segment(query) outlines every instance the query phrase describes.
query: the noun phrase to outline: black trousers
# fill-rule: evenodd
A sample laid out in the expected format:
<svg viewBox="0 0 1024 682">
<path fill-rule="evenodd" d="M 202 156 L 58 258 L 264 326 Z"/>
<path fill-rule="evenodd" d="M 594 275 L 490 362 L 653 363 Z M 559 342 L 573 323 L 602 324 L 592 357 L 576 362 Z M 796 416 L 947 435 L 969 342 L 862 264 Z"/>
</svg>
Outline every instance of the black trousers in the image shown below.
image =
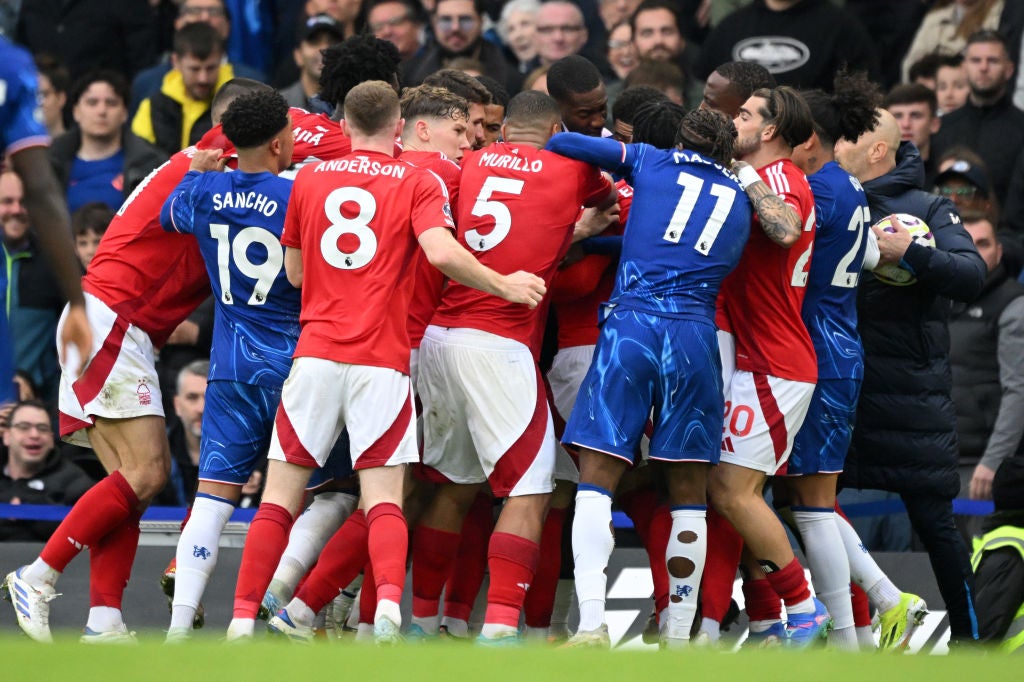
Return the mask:
<svg viewBox="0 0 1024 682">
<path fill-rule="evenodd" d="M 978 628 L 974 605 L 974 580 L 968 549 L 955 523 L 952 500 L 943 496 L 924 494 L 905 494 L 901 493 L 911 524 L 927 551 L 940 592 L 946 604 L 951 627 L 951 643 L 977 640 Z"/>
</svg>

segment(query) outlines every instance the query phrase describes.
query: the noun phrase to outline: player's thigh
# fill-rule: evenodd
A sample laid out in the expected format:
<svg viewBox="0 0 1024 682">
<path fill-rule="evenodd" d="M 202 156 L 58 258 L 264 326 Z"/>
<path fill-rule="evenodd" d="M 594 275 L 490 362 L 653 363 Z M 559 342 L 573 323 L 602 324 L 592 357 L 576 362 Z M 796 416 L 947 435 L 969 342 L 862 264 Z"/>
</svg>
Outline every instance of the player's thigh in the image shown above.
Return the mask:
<svg viewBox="0 0 1024 682">
<path fill-rule="evenodd" d="M 649 458 L 672 463 L 687 462 L 717 464 L 721 447 L 721 417 L 724 407 L 720 361 L 715 328 L 711 323 L 669 318 L 661 320 L 655 329 L 660 332 L 656 348 L 660 349 L 658 382 L 654 399 L 653 428 Z"/>
<path fill-rule="evenodd" d="M 628 310 L 615 310 L 603 323 L 593 362 L 581 386 L 576 404 L 566 426 L 563 442 L 601 452 L 623 459 L 630 463 L 634 461 L 649 417 L 655 390 L 659 383 L 661 362 L 659 344 L 661 335 L 656 328 L 660 320 L 655 316 Z"/>
<path fill-rule="evenodd" d="M 119 470 L 141 499 L 148 499 L 159 492 L 165 484 L 170 471 L 170 456 L 164 419 L 157 416 L 142 416 L 128 419 L 97 418 L 95 424 L 90 430 L 90 438 L 97 456 L 108 471 Z"/>
<path fill-rule="evenodd" d="M 342 403 L 345 396 L 344 373 L 346 365 L 328 360 L 309 357 L 295 358 L 289 374 L 282 388 L 281 401 L 277 411 L 267 460 L 286 461 L 312 470 L 323 465 L 342 430 Z"/>
<path fill-rule="evenodd" d="M 487 478 L 478 459 L 469 428 L 469 417 L 466 411 L 469 400 L 460 377 L 465 349 L 457 342 L 457 330 L 430 326 L 426 331 L 420 349 L 418 388 L 423 413 L 423 469 L 418 473 L 434 483 L 480 484 Z"/>
<path fill-rule="evenodd" d="M 817 474 L 837 474 L 842 472 L 851 439 L 855 418 L 860 382 L 852 379 L 819 380 L 815 387 L 806 417 L 794 441 L 792 452 L 786 467 L 786 474 L 791 477 Z"/>
<path fill-rule="evenodd" d="M 419 456 L 415 434 L 415 412 L 409 376 L 392 368 L 358 365 L 346 365 L 342 377 L 344 387 L 341 404 L 341 410 L 349 438 L 349 447 L 354 470 L 358 471 L 379 467 L 385 467 L 418 462 Z"/>
<path fill-rule="evenodd" d="M 464 392 L 468 428 L 481 466 L 495 495 L 501 497 L 551 493 L 555 461 L 554 431 L 543 380 L 534 358 L 528 347 L 516 341 L 474 330 L 464 330 L 457 339 L 458 371 L 457 378 Z"/>
<path fill-rule="evenodd" d="M 70 443 L 88 447 L 87 429 L 99 418 L 123 420 L 146 416 L 163 417 L 162 400 L 155 365 L 155 351 L 151 340 L 146 333 L 115 313 L 95 296 L 86 294 L 86 310 L 93 336 L 92 356 L 88 358 L 80 358 L 74 349 L 61 359 L 61 378 L 58 401 L 61 436 Z"/>
<path fill-rule="evenodd" d="M 281 396 L 281 389 L 229 381 L 215 380 L 208 383 L 203 419 L 198 480 L 237 486 L 245 485 L 257 464 L 267 453 Z"/>
<path fill-rule="evenodd" d="M 551 367 L 547 374 L 548 383 L 551 389 L 553 406 L 563 420 L 567 420 L 575 404 L 579 390 L 592 362 L 596 346 L 587 345 L 559 349 L 552 361 Z"/>
<path fill-rule="evenodd" d="M 721 461 L 759 471 L 766 475 L 773 475 L 785 465 L 791 451 L 793 440 L 804 421 L 814 389 L 814 384 L 788 380 L 738 369 L 734 374 L 725 402 L 725 414 L 721 447 Z"/>
</svg>

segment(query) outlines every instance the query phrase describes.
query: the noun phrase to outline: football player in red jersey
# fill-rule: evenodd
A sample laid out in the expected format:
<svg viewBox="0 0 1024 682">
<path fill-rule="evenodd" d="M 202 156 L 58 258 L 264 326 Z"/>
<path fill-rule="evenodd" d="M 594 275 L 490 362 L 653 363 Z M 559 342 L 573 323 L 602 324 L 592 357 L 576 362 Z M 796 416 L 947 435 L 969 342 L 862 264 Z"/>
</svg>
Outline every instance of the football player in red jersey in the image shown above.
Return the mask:
<svg viewBox="0 0 1024 682">
<path fill-rule="evenodd" d="M 378 598 L 374 632 L 377 642 L 397 642 L 401 620 L 399 604 L 405 580 L 407 525 L 401 509 L 405 463 L 418 461 L 409 373 L 408 307 L 414 281 L 407 273 L 418 243 L 434 266 L 454 279 L 516 303 L 535 307 L 546 291 L 542 279 L 523 271 L 502 275 L 485 266 L 455 241 L 447 191 L 436 175 L 394 159 L 394 141 L 403 127 L 397 95 L 389 84 L 371 80 L 354 87 L 345 98 L 343 128 L 353 139 L 353 152 L 342 159 L 307 165 L 296 177 L 282 238 L 289 281 L 303 289 L 300 336 L 291 373 L 285 384 L 271 446 L 266 490 L 247 539 L 236 594 L 236 620 L 249 621 L 268 582 L 249 579 L 246 566 L 263 562 L 262 555 L 279 555 L 299 507 L 312 467 L 322 463 L 343 428 L 348 428 L 354 469 L 359 473 L 369 549 Z M 228 638 L 251 635 L 251 623 L 232 623 Z M 291 623 L 286 609 L 271 621 L 285 633 Z"/>
<path fill-rule="evenodd" d="M 195 239 L 162 231 L 158 216 L 164 200 L 186 173 L 197 148 L 191 147 L 176 154 L 146 178 L 118 211 L 82 283 L 94 342 L 88 358 L 72 352 L 63 358 L 59 407 L 61 435 L 70 442 L 91 446 L 110 475 L 97 484 L 75 505 L 34 562 L 20 571 L 20 579 L 36 590 L 52 588 L 68 563 L 84 548 L 90 548 L 91 609 L 84 637 L 86 641 L 123 641 L 131 638 L 121 616 L 121 598 L 130 573 L 139 536 L 139 520 L 150 499 L 165 486 L 170 462 L 162 404 L 155 368 L 155 353 L 182 320 L 209 294 L 208 281 Z M 225 85 L 215 99 L 213 112 L 217 119 L 236 96 L 264 84 L 240 79 Z M 204 146 L 216 148 L 219 128 L 204 137 Z"/>
<path fill-rule="evenodd" d="M 718 515 L 709 515 L 710 552 L 705 574 L 728 580 L 743 541 L 751 559 L 744 564 L 752 573 L 764 572 L 766 580 L 749 581 L 762 588 L 763 598 L 752 593 L 748 605 L 752 636 L 777 638 L 794 646 L 804 646 L 825 634 L 829 617 L 823 605 L 811 597 L 802 567 L 795 558 L 782 525 L 760 494 L 766 479 L 786 464 L 795 436 L 807 412 L 818 373 L 815 352 L 801 314 L 814 237 L 815 219 L 813 196 L 805 176 L 789 158 L 794 147 L 811 136 L 813 121 L 808 107 L 797 92 L 787 87 L 757 90 L 740 108 L 735 123 L 738 134 L 735 152 L 740 161 L 734 167 L 758 214 L 739 266 L 722 284 L 718 315 L 726 401 L 721 462 L 709 479 L 709 497 Z M 763 601 L 765 613 L 777 613 L 777 594 L 786 604 L 788 623 L 784 626 L 769 615 L 759 620 L 759 606 Z M 742 541 L 726 526 L 732 524 Z M 712 563 L 727 557 L 728 563 Z"/>
<path fill-rule="evenodd" d="M 553 482 L 554 466 L 553 427 L 537 363 L 539 314 L 451 282 L 421 344 L 419 388 L 424 407 L 424 464 L 436 469 L 453 483 L 443 485 L 416 528 L 417 542 L 446 547 L 447 560 L 436 551 L 432 596 L 421 592 L 417 597 L 437 599 L 456 553 L 464 515 L 475 498 L 480 483 L 488 482 L 495 496 L 507 498 L 490 542 L 488 556 L 491 580 L 481 642 L 496 643 L 515 638 L 524 598 L 534 577 L 540 549 L 539 542 Z M 501 142 L 472 153 L 463 160 L 458 238 L 476 253 L 481 262 L 502 271 L 523 268 L 537 273 L 549 282 L 571 242 L 580 205 L 610 207 L 617 198 L 614 189 L 596 168 L 540 149 L 561 125 L 557 103 L 542 93 L 525 92 L 510 100 Z M 437 632 L 437 617 L 414 619 L 414 625 L 428 636 Z"/>
<path fill-rule="evenodd" d="M 465 99 L 443 88 L 423 85 L 406 89 L 400 103 L 405 123 L 402 134 L 404 148 L 400 160 L 431 171 L 443 181 L 448 191 L 450 206 L 457 207 L 460 170 L 456 163 L 470 147 L 468 135 L 468 105 Z M 291 626 L 289 633 L 292 638 L 307 639 L 313 636 L 312 617 L 354 579 L 367 560 L 365 517 L 359 512 L 324 545 L 316 565 L 303 582 L 302 587 L 285 607 Z M 410 305 L 408 332 L 411 346 L 410 375 L 415 393 L 418 348 L 425 329 L 439 302 L 445 276 L 427 260 L 425 254 L 416 254 L 415 284 Z M 407 478 L 405 514 L 414 518 L 417 504 L 422 501 L 416 481 Z M 376 591 L 371 579 L 362 581 L 363 598 Z"/>
</svg>

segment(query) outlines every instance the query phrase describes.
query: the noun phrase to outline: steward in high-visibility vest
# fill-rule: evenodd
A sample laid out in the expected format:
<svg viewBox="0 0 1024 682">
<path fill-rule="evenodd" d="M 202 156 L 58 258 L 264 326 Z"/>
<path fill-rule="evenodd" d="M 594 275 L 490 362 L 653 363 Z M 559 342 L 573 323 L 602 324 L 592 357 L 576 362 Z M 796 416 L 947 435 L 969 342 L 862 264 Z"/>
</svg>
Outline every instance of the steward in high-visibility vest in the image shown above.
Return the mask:
<svg viewBox="0 0 1024 682">
<path fill-rule="evenodd" d="M 980 639 L 993 644 L 998 643 L 1001 651 L 1024 651 L 1024 457 L 1011 457 L 1001 464 L 993 479 L 992 492 L 996 512 L 986 520 L 986 532 L 982 537 L 974 539 L 974 553 L 972 557 L 972 568 L 975 572 L 976 614 Z"/>
<path fill-rule="evenodd" d="M 1009 652 L 1019 649 L 1024 643 L 1024 550 L 1024 528 L 1016 526 L 1001 526 L 974 540 L 974 553 L 972 557 L 972 567 L 975 572 L 980 639 L 991 642 L 1002 640 L 999 646 L 1000 650 Z M 999 609 L 990 609 L 988 600 L 983 600 L 982 595 L 991 590 L 999 590 L 993 595 L 998 597 Z M 986 623 L 991 623 L 991 631 Z"/>
</svg>

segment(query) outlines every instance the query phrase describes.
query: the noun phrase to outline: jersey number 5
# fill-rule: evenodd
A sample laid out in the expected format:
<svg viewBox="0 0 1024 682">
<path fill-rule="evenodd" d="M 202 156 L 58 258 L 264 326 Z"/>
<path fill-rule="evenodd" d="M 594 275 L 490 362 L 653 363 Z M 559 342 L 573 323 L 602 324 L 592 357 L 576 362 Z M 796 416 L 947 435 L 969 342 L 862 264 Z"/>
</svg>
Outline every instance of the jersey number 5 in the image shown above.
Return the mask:
<svg viewBox="0 0 1024 682">
<path fill-rule="evenodd" d="M 684 189 L 663 236 L 666 241 L 678 244 L 697 204 L 705 181 L 701 178 L 685 172 L 680 172 L 676 182 Z M 708 255 L 733 205 L 736 194 L 735 190 L 727 186 L 712 183 L 709 193 L 715 198 L 715 205 L 703 229 L 698 236 L 693 249 L 704 255 Z"/>
<path fill-rule="evenodd" d="M 493 248 L 504 240 L 510 232 L 512 219 L 509 209 L 500 201 L 491 199 L 492 193 L 497 192 L 515 195 L 521 194 L 525 183 L 521 180 L 507 178 L 487 177 L 474 203 L 471 214 L 478 217 L 489 216 L 493 217 L 495 222 L 494 228 L 486 234 L 481 234 L 479 230 L 475 229 L 468 230 L 465 234 L 466 241 L 470 248 L 482 252 Z"/>
<path fill-rule="evenodd" d="M 283 267 L 283 249 L 278 239 L 269 231 L 260 227 L 245 227 L 231 240 L 228 225 L 210 223 L 210 235 L 217 240 L 219 282 L 221 290 L 221 301 L 227 305 L 233 305 L 234 301 L 231 291 L 231 281 L 230 262 L 234 262 L 235 266 L 241 274 L 256 281 L 247 304 L 256 306 L 265 304 L 268 294 Z M 261 263 L 253 263 L 248 256 L 248 247 L 255 243 L 261 244 L 267 250 L 267 259 Z"/>
</svg>

